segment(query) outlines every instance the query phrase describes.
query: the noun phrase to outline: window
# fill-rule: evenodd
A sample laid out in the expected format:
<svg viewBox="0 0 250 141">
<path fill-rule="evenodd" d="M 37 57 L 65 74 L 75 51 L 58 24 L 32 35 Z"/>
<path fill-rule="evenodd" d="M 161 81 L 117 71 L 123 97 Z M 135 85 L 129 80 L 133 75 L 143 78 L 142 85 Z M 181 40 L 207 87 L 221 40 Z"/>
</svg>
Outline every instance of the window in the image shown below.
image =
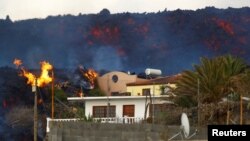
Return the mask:
<svg viewBox="0 0 250 141">
<path fill-rule="evenodd" d="M 143 96 L 150 95 L 150 88 L 146 88 L 148 89 L 142 89 L 142 94 Z"/>
<path fill-rule="evenodd" d="M 134 113 L 135 107 L 134 105 L 123 105 L 123 116 L 134 117 Z"/>
<path fill-rule="evenodd" d="M 111 96 L 131 96 L 131 93 L 129 92 L 125 92 L 121 93 L 117 92 L 111 92 Z"/>
<path fill-rule="evenodd" d="M 113 75 L 112 78 L 112 80 L 115 84 L 118 80 L 118 76 L 117 75 Z"/>
<path fill-rule="evenodd" d="M 94 118 L 101 117 L 115 117 L 116 115 L 116 106 L 93 106 L 93 116 Z"/>
<path fill-rule="evenodd" d="M 111 96 L 119 96 L 119 92 L 111 92 Z"/>
</svg>

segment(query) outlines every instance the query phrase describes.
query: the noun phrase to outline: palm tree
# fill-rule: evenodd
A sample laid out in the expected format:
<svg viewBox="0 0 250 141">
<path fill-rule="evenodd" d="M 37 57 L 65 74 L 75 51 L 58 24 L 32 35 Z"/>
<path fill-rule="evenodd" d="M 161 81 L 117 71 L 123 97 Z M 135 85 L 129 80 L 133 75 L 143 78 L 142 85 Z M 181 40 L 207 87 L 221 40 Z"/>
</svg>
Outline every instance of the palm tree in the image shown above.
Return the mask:
<svg viewBox="0 0 250 141">
<path fill-rule="evenodd" d="M 219 109 L 218 102 L 222 100 L 222 98 L 226 97 L 230 94 L 237 94 L 244 95 L 249 94 L 250 88 L 249 89 L 250 81 L 250 69 L 242 59 L 228 55 L 222 56 L 210 59 L 208 58 L 201 58 L 201 65 L 194 65 L 194 70 L 190 70 L 184 71 L 181 78 L 177 83 L 177 88 L 174 93 L 181 98 L 185 97 L 182 95 L 189 96 L 197 101 L 197 97 L 199 97 L 199 103 L 213 103 L 215 108 L 210 109 L 209 119 L 213 119 L 216 114 L 219 114 L 217 110 Z M 198 86 L 199 88 L 199 96 L 197 96 L 198 92 Z M 190 101 L 190 104 L 185 105 L 192 105 Z"/>
<path fill-rule="evenodd" d="M 199 84 L 200 100 L 201 102 L 210 103 L 216 103 L 220 101 L 224 97 L 233 92 L 239 93 L 242 92 L 242 88 L 240 88 L 246 81 L 249 77 L 248 69 L 244 61 L 239 58 L 234 57 L 230 55 L 218 57 L 212 59 L 206 58 L 201 58 L 201 65 L 194 65 L 194 70 L 192 71 L 188 70 L 183 72 L 182 77 L 177 84 L 177 88 L 175 92 L 178 95 L 183 95 L 197 96 L 198 84 L 197 86 L 199 80 Z M 246 89 L 247 87 L 243 88 Z"/>
</svg>

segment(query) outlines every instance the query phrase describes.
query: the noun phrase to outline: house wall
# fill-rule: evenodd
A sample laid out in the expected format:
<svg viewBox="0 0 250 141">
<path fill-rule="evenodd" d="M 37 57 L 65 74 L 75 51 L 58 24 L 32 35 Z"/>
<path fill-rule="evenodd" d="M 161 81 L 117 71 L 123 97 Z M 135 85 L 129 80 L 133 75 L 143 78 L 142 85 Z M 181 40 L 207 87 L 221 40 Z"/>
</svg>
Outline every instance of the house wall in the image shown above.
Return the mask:
<svg viewBox="0 0 250 141">
<path fill-rule="evenodd" d="M 97 78 L 97 81 L 100 88 L 103 91 L 108 95 L 110 96 L 112 92 L 116 92 L 121 93 L 126 92 L 126 84 L 128 83 L 135 82 L 137 78 L 137 76 L 135 75 L 130 75 L 123 72 L 114 71 L 106 74 L 102 76 Z M 115 74 L 118 78 L 117 82 L 114 82 L 112 78 Z"/>
<path fill-rule="evenodd" d="M 150 91 L 151 95 L 155 94 L 153 95 L 157 96 L 161 95 L 161 91 L 160 87 L 164 84 L 157 84 L 155 85 L 147 85 L 131 86 L 127 86 L 127 90 L 126 91 L 131 93 L 131 96 L 138 96 L 138 94 L 142 95 L 143 94 L 142 91 L 144 89 L 150 89 Z"/>
<path fill-rule="evenodd" d="M 169 84 L 163 84 L 147 85 L 139 85 L 131 86 L 127 86 L 126 91 L 131 93 L 131 96 L 138 96 L 138 94 L 143 95 L 143 94 L 142 90 L 145 89 L 150 89 L 150 91 L 151 95 L 155 94 L 153 95 L 158 96 L 162 94 L 161 86 L 162 88 L 162 86 L 166 86 L 170 87 L 174 89 L 176 88 L 176 84 L 172 84 L 168 83 Z"/>
<path fill-rule="evenodd" d="M 143 98 L 139 99 L 115 99 L 109 100 L 109 102 L 111 106 L 114 105 L 116 106 L 116 117 L 122 117 L 123 115 L 123 105 L 135 105 L 135 111 L 134 116 L 138 118 L 144 118 L 145 106 L 145 99 Z M 93 106 L 107 106 L 107 104 L 108 100 L 91 100 L 89 101 L 85 101 L 85 116 L 92 116 L 93 114 Z M 147 118 L 148 116 L 149 115 L 147 111 Z"/>
</svg>

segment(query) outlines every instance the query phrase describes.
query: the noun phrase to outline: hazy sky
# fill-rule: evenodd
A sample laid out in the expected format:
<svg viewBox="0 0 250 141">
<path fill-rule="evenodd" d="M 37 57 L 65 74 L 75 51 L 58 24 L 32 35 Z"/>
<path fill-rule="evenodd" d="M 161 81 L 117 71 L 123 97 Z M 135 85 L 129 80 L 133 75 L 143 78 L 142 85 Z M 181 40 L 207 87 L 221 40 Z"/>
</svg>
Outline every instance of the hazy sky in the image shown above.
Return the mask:
<svg viewBox="0 0 250 141">
<path fill-rule="evenodd" d="M 167 8 L 167 10 L 174 10 L 179 8 L 182 9 L 192 9 L 194 10 L 198 8 L 203 8 L 207 6 L 214 6 L 218 8 L 224 8 L 231 7 L 238 8 L 246 6 L 250 7 L 250 0 L 0 0 L 0 19 L 5 19 L 6 15 L 10 15 L 11 19 L 14 20 L 26 19 L 35 18 L 44 18 L 50 15 L 57 15 L 62 14 L 60 15 L 69 14 L 77 15 L 80 13 L 84 14 L 87 13 L 96 13 L 100 12 L 104 8 L 108 8 L 111 13 L 132 12 L 155 12 L 162 11 Z"/>
</svg>

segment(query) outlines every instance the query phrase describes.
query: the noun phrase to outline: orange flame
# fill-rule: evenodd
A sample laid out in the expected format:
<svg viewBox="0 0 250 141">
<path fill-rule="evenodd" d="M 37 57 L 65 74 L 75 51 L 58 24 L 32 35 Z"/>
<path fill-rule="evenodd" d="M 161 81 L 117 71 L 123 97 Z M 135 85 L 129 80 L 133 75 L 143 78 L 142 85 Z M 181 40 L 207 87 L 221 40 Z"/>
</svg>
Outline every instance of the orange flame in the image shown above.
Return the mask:
<svg viewBox="0 0 250 141">
<path fill-rule="evenodd" d="M 13 62 L 13 65 L 14 63 L 17 67 L 18 68 L 21 64 L 22 66 L 22 61 L 20 59 L 16 59 L 16 57 Z"/>
<path fill-rule="evenodd" d="M 83 73 L 84 77 L 86 77 L 89 81 L 92 86 L 94 86 L 94 82 L 96 78 L 98 75 L 98 73 L 93 69 L 88 69 L 87 71 Z"/>
<path fill-rule="evenodd" d="M 27 82 L 27 84 L 31 84 L 31 85 L 35 86 L 35 79 L 36 79 L 35 75 L 27 71 L 23 68 L 21 68 L 22 70 L 22 74 L 20 74 L 28 79 Z"/>
<path fill-rule="evenodd" d="M 53 80 L 52 79 L 49 75 L 49 71 L 53 69 L 53 66 L 47 62 L 45 61 L 44 61 L 40 63 L 41 65 L 41 71 L 42 71 L 40 76 L 41 77 L 37 78 L 37 85 L 39 87 L 45 86 L 44 85 L 49 83 Z M 35 86 L 36 84 L 36 76 L 30 72 L 29 72 L 26 70 L 25 69 L 23 66 L 21 69 L 22 70 L 22 74 L 20 74 L 28 79 L 27 82 L 27 84 L 32 84 L 30 85 Z"/>
<path fill-rule="evenodd" d="M 42 68 L 41 66 L 42 71 L 41 75 L 39 76 L 41 77 L 39 77 L 37 82 L 38 86 L 42 86 L 51 82 L 52 82 L 52 77 L 49 76 L 49 71 L 53 69 L 52 65 L 47 62 L 43 61 L 42 63 L 41 61 Z"/>
</svg>

